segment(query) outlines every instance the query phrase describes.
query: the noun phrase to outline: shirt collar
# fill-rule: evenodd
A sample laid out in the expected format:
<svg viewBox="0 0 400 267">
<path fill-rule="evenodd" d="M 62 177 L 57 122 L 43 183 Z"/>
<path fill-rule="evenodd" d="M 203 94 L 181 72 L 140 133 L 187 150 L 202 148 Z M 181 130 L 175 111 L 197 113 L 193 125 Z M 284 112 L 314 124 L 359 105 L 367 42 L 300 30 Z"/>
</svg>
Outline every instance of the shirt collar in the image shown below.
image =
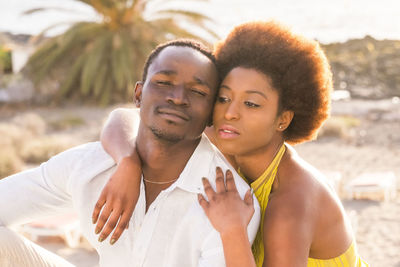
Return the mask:
<svg viewBox="0 0 400 267">
<path fill-rule="evenodd" d="M 217 148 L 213 145 L 211 143 L 205 134 L 203 132 L 200 142 L 193 153 L 179 177 L 177 181 L 170 187 L 171 190 L 177 187 L 190 192 L 195 193 L 199 193 L 203 192 L 202 177 L 208 177 L 210 172 L 210 168 L 214 165 L 212 163 L 216 154 Z"/>
</svg>

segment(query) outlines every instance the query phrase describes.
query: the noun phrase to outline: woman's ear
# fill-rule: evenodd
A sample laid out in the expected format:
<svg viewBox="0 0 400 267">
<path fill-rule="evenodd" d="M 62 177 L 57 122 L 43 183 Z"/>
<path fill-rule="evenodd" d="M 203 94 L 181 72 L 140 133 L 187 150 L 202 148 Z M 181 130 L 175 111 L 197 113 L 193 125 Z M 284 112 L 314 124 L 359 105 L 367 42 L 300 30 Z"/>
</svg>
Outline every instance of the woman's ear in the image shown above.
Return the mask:
<svg viewBox="0 0 400 267">
<path fill-rule="evenodd" d="M 137 108 L 140 108 L 141 102 L 142 93 L 143 87 L 143 82 L 139 81 L 135 83 L 135 89 L 134 102 Z"/>
<path fill-rule="evenodd" d="M 290 110 L 284 110 L 279 117 L 278 123 L 277 130 L 282 132 L 286 130 L 289 126 L 294 116 L 294 112 Z"/>
</svg>

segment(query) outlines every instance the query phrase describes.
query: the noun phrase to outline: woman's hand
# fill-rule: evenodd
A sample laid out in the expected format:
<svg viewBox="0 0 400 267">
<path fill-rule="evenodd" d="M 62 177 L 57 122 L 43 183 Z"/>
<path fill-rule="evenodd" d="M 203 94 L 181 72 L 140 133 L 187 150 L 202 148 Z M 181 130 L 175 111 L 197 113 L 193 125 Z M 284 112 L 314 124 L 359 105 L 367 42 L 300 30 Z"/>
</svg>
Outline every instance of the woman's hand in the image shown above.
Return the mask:
<svg viewBox="0 0 400 267">
<path fill-rule="evenodd" d="M 97 224 L 95 230 L 96 235 L 100 233 L 99 240 L 101 242 L 115 229 L 110 241 L 113 245 L 119 238 L 124 230 L 128 227 L 130 219 L 139 197 L 140 188 L 141 170 L 140 159 L 135 157 L 135 152 L 132 156 L 123 158 L 118 165 L 117 169 L 103 189 L 99 199 L 95 206 L 92 217 L 93 224 Z"/>
<path fill-rule="evenodd" d="M 215 192 L 206 178 L 203 179 L 204 190 L 208 198 L 208 202 L 200 193 L 198 196 L 199 202 L 214 228 L 222 235 L 232 233 L 239 229 L 239 230 L 246 229 L 251 219 L 254 212 L 253 199 L 250 189 L 247 191 L 243 201 L 240 197 L 235 184 L 231 170 L 227 170 L 226 175 L 226 184 L 224 181 L 224 175 L 221 168 L 217 167 L 216 172 L 216 192 Z"/>
</svg>

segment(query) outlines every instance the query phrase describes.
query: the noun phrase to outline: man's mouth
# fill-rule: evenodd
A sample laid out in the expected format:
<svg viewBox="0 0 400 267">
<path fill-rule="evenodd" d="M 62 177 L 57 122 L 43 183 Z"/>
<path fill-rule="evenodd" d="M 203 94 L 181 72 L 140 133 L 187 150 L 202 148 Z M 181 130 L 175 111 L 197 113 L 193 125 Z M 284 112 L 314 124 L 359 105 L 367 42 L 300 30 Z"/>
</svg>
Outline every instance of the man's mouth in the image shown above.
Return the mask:
<svg viewBox="0 0 400 267">
<path fill-rule="evenodd" d="M 163 117 L 168 120 L 175 121 L 189 121 L 190 119 L 190 117 L 186 114 L 185 113 L 174 109 L 168 108 L 157 108 L 157 112 Z"/>
</svg>

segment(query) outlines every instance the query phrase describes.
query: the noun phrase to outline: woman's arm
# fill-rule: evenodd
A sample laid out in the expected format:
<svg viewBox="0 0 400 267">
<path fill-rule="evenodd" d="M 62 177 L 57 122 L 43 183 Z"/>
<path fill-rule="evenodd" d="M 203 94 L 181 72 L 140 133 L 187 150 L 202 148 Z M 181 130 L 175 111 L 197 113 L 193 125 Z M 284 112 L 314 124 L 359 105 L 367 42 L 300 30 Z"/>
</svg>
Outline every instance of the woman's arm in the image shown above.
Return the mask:
<svg viewBox="0 0 400 267">
<path fill-rule="evenodd" d="M 111 244 L 114 244 L 128 225 L 135 206 L 139 197 L 141 172 L 141 161 L 136 151 L 135 138 L 137 134 L 137 129 L 140 121 L 138 111 L 134 109 L 117 109 L 112 111 L 101 133 L 101 142 L 106 152 L 111 155 L 114 161 L 118 163 L 117 169 L 103 189 L 94 209 L 92 217 L 93 223 L 97 223 L 95 230 L 96 234 L 100 233 L 99 240 L 100 242 L 107 238 L 110 233 L 115 229 L 110 241 Z"/>
<path fill-rule="evenodd" d="M 240 267 L 244 266 L 249 267 L 256 266 L 254 258 L 251 249 L 251 245 L 248 239 L 247 232 L 247 227 L 254 212 L 253 201 L 253 197 L 249 190 L 246 194 L 243 201 L 240 197 L 235 184 L 232 173 L 228 170 L 226 173 L 226 185 L 224 181 L 224 175 L 221 169 L 217 167 L 216 176 L 216 187 L 217 191 L 215 192 L 206 178 L 203 178 L 204 189 L 208 199 L 208 201 L 199 193 L 199 202 L 213 226 L 220 234 L 223 245 L 226 264 L 227 267 Z"/>
<path fill-rule="evenodd" d="M 308 261 L 309 253 L 313 238 L 315 226 L 315 214 L 312 203 L 307 204 L 303 195 L 305 192 L 299 189 L 297 192 L 293 190 L 280 195 L 271 196 L 266 210 L 263 224 L 264 260 L 263 266 L 300 267 L 306 267 Z"/>
<path fill-rule="evenodd" d="M 118 108 L 112 111 L 109 116 L 102 130 L 100 137 L 101 142 L 103 147 L 108 154 L 113 158 L 116 163 L 119 163 L 124 157 L 128 157 L 132 155 L 135 151 L 136 146 L 135 143 L 138 128 L 140 121 L 139 113 L 139 109 Z"/>
</svg>

